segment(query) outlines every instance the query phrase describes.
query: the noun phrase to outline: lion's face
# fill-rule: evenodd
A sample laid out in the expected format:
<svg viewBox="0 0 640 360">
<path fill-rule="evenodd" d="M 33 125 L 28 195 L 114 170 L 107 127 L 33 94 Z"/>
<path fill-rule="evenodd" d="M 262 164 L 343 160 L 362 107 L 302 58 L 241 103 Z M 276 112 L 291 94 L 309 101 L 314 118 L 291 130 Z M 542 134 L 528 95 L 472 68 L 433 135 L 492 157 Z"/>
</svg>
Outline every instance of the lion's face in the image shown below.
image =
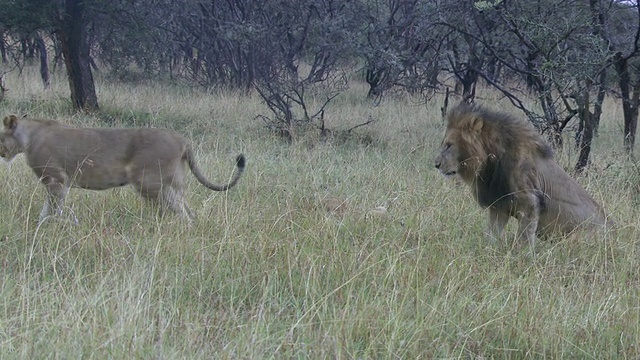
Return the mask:
<svg viewBox="0 0 640 360">
<path fill-rule="evenodd" d="M 448 131 L 443 141 L 438 154 L 435 159 L 435 166 L 441 174 L 448 178 L 459 177 L 460 175 L 460 168 L 463 164 L 460 148 L 458 142 L 454 136 Z"/>
<path fill-rule="evenodd" d="M 0 132 L 0 157 L 1 157 L 7 160 L 11 160 L 20 152 L 20 148 L 18 143 L 16 139 L 12 135 L 8 135 L 5 133 Z"/>
</svg>

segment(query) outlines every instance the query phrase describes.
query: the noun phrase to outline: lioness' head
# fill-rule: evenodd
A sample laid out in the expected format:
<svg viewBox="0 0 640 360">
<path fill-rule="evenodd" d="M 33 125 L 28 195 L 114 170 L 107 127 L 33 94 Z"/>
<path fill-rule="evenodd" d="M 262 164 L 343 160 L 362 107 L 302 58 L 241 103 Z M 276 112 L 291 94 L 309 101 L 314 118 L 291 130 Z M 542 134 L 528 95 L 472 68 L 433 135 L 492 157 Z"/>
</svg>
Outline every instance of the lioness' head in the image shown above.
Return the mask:
<svg viewBox="0 0 640 360">
<path fill-rule="evenodd" d="M 14 130 L 16 129 L 18 122 L 18 118 L 14 115 L 9 115 L 4 118 L 3 123 L 4 127 L 2 132 L 0 132 L 0 157 L 5 159 L 10 160 L 14 157 L 19 153 L 22 152 L 22 148 L 14 135 Z"/>
<path fill-rule="evenodd" d="M 476 113 L 469 110 L 469 105 L 457 107 L 450 112 L 448 116 L 448 125 L 438 154 L 435 159 L 435 166 L 441 174 L 447 177 L 453 177 L 457 176 L 466 181 L 470 181 L 477 171 L 486 155 L 485 149 L 481 140 L 481 136 L 484 124 L 484 120 Z"/>
</svg>

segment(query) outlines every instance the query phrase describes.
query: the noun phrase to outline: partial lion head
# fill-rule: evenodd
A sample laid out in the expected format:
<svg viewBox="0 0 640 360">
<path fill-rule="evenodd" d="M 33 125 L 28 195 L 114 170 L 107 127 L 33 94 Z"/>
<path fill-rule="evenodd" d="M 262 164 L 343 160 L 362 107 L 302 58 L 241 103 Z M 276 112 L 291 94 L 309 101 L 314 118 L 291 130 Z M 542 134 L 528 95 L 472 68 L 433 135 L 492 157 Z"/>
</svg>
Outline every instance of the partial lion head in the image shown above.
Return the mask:
<svg viewBox="0 0 640 360">
<path fill-rule="evenodd" d="M 483 139 L 487 135 L 482 132 L 484 125 L 484 121 L 480 113 L 473 111 L 473 105 L 462 104 L 451 111 L 448 116 L 449 121 L 439 153 L 435 159 L 435 166 L 440 173 L 448 177 L 458 176 L 463 180 L 469 182 L 476 173 L 483 162 L 489 155 L 486 151 Z"/>
<path fill-rule="evenodd" d="M 450 140 L 445 134 L 445 139 L 441 146 L 439 154 L 435 157 L 435 166 L 443 176 L 447 177 L 452 177 L 459 176 L 460 168 L 464 158 L 460 154 L 460 150 L 458 144 Z"/>
<path fill-rule="evenodd" d="M 18 119 L 15 115 L 10 115 L 5 117 L 3 121 L 4 127 L 2 132 L 0 132 L 0 157 L 9 160 L 13 159 L 18 153 L 22 152 L 22 148 L 17 140 L 14 135 L 14 131 L 17 127 Z"/>
</svg>

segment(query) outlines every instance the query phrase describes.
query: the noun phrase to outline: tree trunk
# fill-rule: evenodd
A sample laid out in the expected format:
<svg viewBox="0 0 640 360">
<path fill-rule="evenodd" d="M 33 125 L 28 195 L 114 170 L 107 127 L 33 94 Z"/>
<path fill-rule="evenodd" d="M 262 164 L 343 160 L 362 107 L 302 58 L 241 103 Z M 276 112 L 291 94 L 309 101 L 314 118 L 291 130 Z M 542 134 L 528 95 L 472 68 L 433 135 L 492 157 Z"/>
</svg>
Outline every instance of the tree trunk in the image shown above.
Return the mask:
<svg viewBox="0 0 640 360">
<path fill-rule="evenodd" d="M 57 37 L 60 42 L 69 81 L 72 102 L 75 109 L 90 112 L 94 111 L 98 109 L 98 103 L 90 63 L 90 58 L 89 47 L 86 39 L 86 35 L 84 13 L 84 4 L 83 0 L 66 0 L 64 11 L 62 15 L 62 21 L 57 32 Z"/>
<path fill-rule="evenodd" d="M 381 69 L 370 66 L 366 70 L 366 74 L 365 79 L 370 88 L 369 89 L 367 96 L 368 99 L 373 99 L 378 97 L 382 95 L 383 91 L 383 83 L 387 77 L 387 69 L 383 68 Z"/>
<path fill-rule="evenodd" d="M 4 80 L 2 74 L 0 74 L 0 103 L 4 100 L 4 96 L 5 96 L 6 89 L 4 86 Z"/>
<path fill-rule="evenodd" d="M 4 31 L 0 31 L 0 54 L 2 59 L 2 63 L 6 63 L 8 62 L 6 45 L 5 40 L 5 36 Z"/>
<path fill-rule="evenodd" d="M 45 90 L 50 87 L 50 82 L 48 62 L 48 58 L 47 49 L 44 41 L 41 36 L 37 35 L 35 39 L 35 43 L 38 49 L 40 57 L 40 71 L 41 77 L 43 84 Z"/>
<path fill-rule="evenodd" d="M 602 109 L 607 90 L 606 83 L 607 75 L 607 71 L 602 71 L 599 77 L 598 88 L 596 99 L 596 103 L 594 104 L 593 121 L 593 136 L 597 138 L 602 113 Z"/>
<path fill-rule="evenodd" d="M 588 108 L 585 108 L 582 115 L 580 115 L 581 120 L 584 124 L 584 130 L 583 135 L 581 138 L 580 150 L 578 160 L 575 166 L 576 172 L 581 172 L 586 168 L 589 163 L 589 158 L 590 154 L 593 135 L 594 124 L 593 117 L 591 113 Z"/>
<path fill-rule="evenodd" d="M 638 108 L 625 104 L 625 100 L 623 98 L 623 105 L 624 127 L 624 147 L 627 153 L 632 153 L 635 145 L 636 132 L 637 128 L 638 112 Z"/>
<path fill-rule="evenodd" d="M 618 76 L 618 80 L 622 101 L 624 124 L 624 147 L 627 153 L 632 153 L 634 148 L 638 118 L 638 108 L 637 83 L 634 87 L 632 95 L 631 84 L 631 78 L 628 67 L 628 58 L 622 57 L 621 53 L 617 53 L 614 59 L 614 65 Z"/>
<path fill-rule="evenodd" d="M 53 71 L 55 72 L 63 61 L 63 57 L 60 43 L 58 38 L 56 37 L 52 38 L 53 42 L 53 46 L 54 54 L 52 62 L 53 64 Z"/>
<path fill-rule="evenodd" d="M 469 103 L 473 103 L 475 99 L 476 91 L 476 85 L 478 77 L 478 73 L 473 69 L 467 69 L 464 74 L 464 76 L 460 78 L 461 83 L 463 88 L 462 93 L 462 97 L 464 102 Z"/>
<path fill-rule="evenodd" d="M 575 172 L 581 172 L 586 168 L 589 162 L 589 158 L 594 131 L 594 114 L 591 113 L 589 109 L 590 105 L 589 96 L 589 91 L 588 87 L 584 91 L 584 98 L 579 103 L 579 108 L 578 112 L 582 127 L 582 133 L 580 137 L 579 152 L 578 160 L 575 166 Z"/>
<path fill-rule="evenodd" d="M 564 146 L 562 135 L 563 130 L 558 112 L 554 104 L 554 100 L 552 96 L 549 84 L 542 81 L 537 81 L 536 89 L 541 107 L 544 112 L 549 139 L 554 148 L 561 148 Z"/>
</svg>

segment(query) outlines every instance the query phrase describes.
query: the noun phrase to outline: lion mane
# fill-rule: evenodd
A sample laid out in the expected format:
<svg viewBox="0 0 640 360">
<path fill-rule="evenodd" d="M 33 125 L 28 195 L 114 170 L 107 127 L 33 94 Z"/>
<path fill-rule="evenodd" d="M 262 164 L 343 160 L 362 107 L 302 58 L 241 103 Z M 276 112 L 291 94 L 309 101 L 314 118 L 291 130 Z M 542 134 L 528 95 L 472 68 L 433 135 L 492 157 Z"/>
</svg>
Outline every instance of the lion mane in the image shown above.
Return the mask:
<svg viewBox="0 0 640 360">
<path fill-rule="evenodd" d="M 500 237 L 510 217 L 515 217 L 519 222 L 518 237 L 527 240 L 533 249 L 536 235 L 547 235 L 555 232 L 568 233 L 580 227 L 593 228 L 611 224 L 601 206 L 572 178 L 557 164 L 551 148 L 529 122 L 473 104 L 461 103 L 449 112 L 445 134 L 439 153 L 435 160 L 435 167 L 446 177 L 457 176 L 470 186 L 473 195 L 481 207 L 489 209 L 489 226 L 492 237 Z"/>
</svg>

